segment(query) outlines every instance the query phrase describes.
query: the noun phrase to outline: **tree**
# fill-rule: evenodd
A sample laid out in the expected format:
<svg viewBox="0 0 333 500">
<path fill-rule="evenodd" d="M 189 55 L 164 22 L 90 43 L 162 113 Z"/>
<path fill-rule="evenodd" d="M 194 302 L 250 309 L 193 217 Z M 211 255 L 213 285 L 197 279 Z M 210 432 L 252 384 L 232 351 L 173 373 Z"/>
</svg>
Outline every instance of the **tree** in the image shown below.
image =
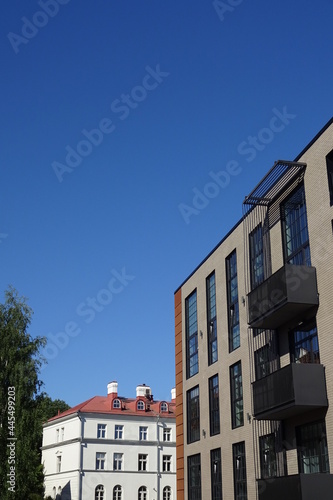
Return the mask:
<svg viewBox="0 0 333 500">
<path fill-rule="evenodd" d="M 17 498 L 26 499 L 33 493 L 43 495 L 43 469 L 40 459 L 40 452 L 37 445 L 40 441 L 41 426 L 40 413 L 37 402 L 42 383 L 39 377 L 40 368 L 43 361 L 40 354 L 40 349 L 45 346 L 47 340 L 43 337 L 32 338 L 28 331 L 31 322 L 32 312 L 25 299 L 19 296 L 15 289 L 10 287 L 5 293 L 5 303 L 0 305 L 0 488 L 2 500 Z"/>
</svg>

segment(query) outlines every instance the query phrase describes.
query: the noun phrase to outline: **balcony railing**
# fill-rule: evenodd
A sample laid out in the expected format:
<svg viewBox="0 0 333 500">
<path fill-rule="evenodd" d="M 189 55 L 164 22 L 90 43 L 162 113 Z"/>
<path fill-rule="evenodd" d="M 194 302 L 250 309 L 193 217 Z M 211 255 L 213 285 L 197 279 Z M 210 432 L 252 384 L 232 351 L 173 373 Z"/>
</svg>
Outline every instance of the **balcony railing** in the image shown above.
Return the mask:
<svg viewBox="0 0 333 500">
<path fill-rule="evenodd" d="M 309 266 L 303 266 L 286 264 L 281 268 L 248 294 L 248 320 L 249 326 L 253 328 L 276 329 L 294 318 L 301 318 L 303 313 L 319 304 L 316 277 L 316 268 Z"/>
<path fill-rule="evenodd" d="M 325 377 L 325 371 L 323 365 L 317 364 L 310 364 L 292 363 L 253 383 L 253 410 L 255 418 L 259 420 L 281 420 L 318 408 L 328 407 Z"/>
<path fill-rule="evenodd" d="M 333 490 L 333 475 L 331 474 L 317 473 L 319 474 L 301 474 L 269 479 L 262 479 L 258 481 L 258 495 L 259 500 L 312 500 L 316 499 L 321 500 L 332 500 Z"/>
</svg>

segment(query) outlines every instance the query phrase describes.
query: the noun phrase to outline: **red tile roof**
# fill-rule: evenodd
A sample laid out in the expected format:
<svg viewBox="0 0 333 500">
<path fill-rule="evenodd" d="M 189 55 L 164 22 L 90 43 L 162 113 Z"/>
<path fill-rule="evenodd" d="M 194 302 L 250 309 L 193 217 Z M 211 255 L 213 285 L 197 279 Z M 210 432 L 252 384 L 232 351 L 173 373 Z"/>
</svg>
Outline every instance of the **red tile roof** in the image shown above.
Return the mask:
<svg viewBox="0 0 333 500">
<path fill-rule="evenodd" d="M 134 399 L 126 398 L 117 396 L 117 394 L 113 393 L 106 396 L 96 396 L 67 410 L 48 420 L 50 422 L 78 412 L 83 413 L 99 413 L 119 415 L 126 415 L 148 417 L 160 415 L 166 418 L 175 418 L 175 400 L 170 401 L 153 401 L 146 397 L 138 397 Z M 137 404 L 139 400 L 143 401 L 145 405 L 146 410 L 137 410 Z M 161 403 L 167 403 L 169 411 L 161 412 Z M 113 408 L 113 402 L 117 398 L 120 402 L 120 408 Z"/>
</svg>

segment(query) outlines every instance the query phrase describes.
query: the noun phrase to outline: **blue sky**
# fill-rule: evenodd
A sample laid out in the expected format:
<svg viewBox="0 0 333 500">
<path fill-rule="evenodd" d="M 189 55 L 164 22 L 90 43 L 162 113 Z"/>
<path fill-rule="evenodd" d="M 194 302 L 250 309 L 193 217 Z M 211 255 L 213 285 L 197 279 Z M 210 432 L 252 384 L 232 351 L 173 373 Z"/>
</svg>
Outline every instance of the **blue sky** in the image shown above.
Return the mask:
<svg viewBox="0 0 333 500">
<path fill-rule="evenodd" d="M 49 337 L 48 362 L 41 375 L 46 393 L 74 405 L 96 395 L 105 395 L 107 382 L 117 379 L 121 396 L 134 396 L 136 384 L 147 383 L 157 399 L 169 399 L 174 382 L 174 291 L 242 215 L 242 201 L 277 159 L 293 160 L 332 116 L 332 48 L 331 25 L 333 5 L 329 0 L 281 2 L 239 0 L 175 2 L 125 0 L 121 2 L 3 0 L 0 19 L 2 86 L 0 216 L 1 296 L 10 283 L 27 298 L 34 312 L 30 333 Z"/>
</svg>

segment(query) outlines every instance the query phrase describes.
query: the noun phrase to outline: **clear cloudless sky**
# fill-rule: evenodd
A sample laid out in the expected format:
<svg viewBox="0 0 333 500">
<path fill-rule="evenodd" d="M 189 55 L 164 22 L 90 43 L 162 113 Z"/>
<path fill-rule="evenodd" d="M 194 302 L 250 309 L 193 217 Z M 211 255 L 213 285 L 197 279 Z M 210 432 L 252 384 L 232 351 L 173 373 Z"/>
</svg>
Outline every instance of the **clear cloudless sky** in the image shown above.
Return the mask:
<svg viewBox="0 0 333 500">
<path fill-rule="evenodd" d="M 105 395 L 107 383 L 117 379 L 121 396 L 135 396 L 135 386 L 142 383 L 150 385 L 156 399 L 170 399 L 170 389 L 175 385 L 174 350 L 174 291 L 241 217 L 243 199 L 278 159 L 293 160 L 332 116 L 332 30 L 333 4 L 331 0 L 226 1 L 215 8 L 212 1 L 100 0 L 39 1 L 3 0 L 0 7 L 1 69 L 0 227 L 1 297 L 10 283 L 26 298 L 34 313 L 29 333 L 49 338 L 48 363 L 41 372 L 45 392 L 74 406 L 95 395 Z M 239 165 L 227 184 L 214 189 L 211 173 L 224 172 L 233 160 Z M 105 131 L 90 137 L 96 144 L 80 142 L 88 139 L 83 135 L 102 125 Z M 78 148 L 84 156 L 67 158 L 68 152 Z M 211 193 L 211 198 L 193 200 L 195 193 Z M 271 120 L 277 113 L 284 113 L 284 122 Z M 56 174 L 54 164 L 68 171 Z M 251 137 L 261 138 L 253 147 Z M 146 76 L 155 70 L 160 76 Z"/>
</svg>

